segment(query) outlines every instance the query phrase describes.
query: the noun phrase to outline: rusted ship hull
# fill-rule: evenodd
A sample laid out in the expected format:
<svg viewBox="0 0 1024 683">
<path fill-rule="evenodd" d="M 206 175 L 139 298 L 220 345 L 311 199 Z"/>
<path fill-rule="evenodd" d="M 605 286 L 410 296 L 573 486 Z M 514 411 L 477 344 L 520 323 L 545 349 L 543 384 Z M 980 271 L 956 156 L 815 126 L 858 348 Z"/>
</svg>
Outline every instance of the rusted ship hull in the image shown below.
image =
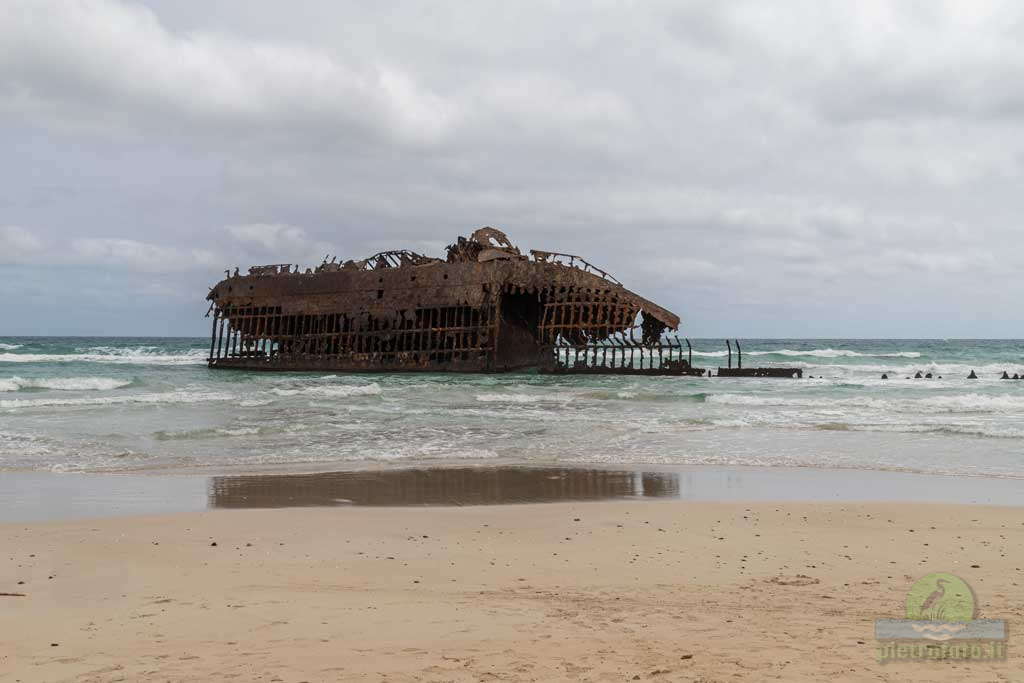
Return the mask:
<svg viewBox="0 0 1024 683">
<path fill-rule="evenodd" d="M 502 372 L 531 368 L 550 372 L 605 368 L 609 371 L 682 374 L 690 367 L 663 334 L 679 325 L 676 315 L 626 289 L 610 276 L 577 257 L 538 251 L 524 257 L 496 230 L 484 229 L 448 248 L 448 260 L 434 259 L 407 252 L 387 252 L 359 262 L 324 263 L 314 271 L 293 272 L 290 266 L 253 267 L 248 275 L 231 275 L 211 289 L 213 322 L 209 362 L 210 367 L 255 370 L 311 370 L 352 372 Z"/>
</svg>

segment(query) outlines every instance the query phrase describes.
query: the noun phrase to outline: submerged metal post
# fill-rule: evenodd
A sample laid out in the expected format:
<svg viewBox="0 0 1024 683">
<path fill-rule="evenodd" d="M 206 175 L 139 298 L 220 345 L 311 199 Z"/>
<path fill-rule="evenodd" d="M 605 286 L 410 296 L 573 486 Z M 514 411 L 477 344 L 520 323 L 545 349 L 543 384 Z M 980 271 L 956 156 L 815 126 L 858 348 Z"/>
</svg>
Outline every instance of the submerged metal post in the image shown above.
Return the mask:
<svg viewBox="0 0 1024 683">
<path fill-rule="evenodd" d="M 737 367 L 742 370 L 742 354 L 740 344 L 737 338 L 735 341 L 737 352 Z"/>
<path fill-rule="evenodd" d="M 731 369 L 732 367 L 732 349 L 730 341 L 727 338 L 728 358 L 728 368 Z"/>
<path fill-rule="evenodd" d="M 685 338 L 686 343 L 688 348 L 688 365 L 692 368 L 692 347 L 688 338 Z"/>
</svg>

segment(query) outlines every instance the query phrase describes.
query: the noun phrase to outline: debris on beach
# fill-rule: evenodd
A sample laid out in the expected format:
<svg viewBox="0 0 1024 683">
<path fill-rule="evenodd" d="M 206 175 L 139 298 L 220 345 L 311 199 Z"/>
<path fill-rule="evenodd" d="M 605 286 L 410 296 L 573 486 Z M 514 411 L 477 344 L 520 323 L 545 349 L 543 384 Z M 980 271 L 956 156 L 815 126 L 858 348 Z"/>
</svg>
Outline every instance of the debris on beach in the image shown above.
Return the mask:
<svg viewBox="0 0 1024 683">
<path fill-rule="evenodd" d="M 779 575 L 765 580 L 765 582 L 785 586 L 802 586 L 820 584 L 820 579 L 815 578 L 802 574 L 797 574 L 794 576 L 789 576 Z"/>
</svg>

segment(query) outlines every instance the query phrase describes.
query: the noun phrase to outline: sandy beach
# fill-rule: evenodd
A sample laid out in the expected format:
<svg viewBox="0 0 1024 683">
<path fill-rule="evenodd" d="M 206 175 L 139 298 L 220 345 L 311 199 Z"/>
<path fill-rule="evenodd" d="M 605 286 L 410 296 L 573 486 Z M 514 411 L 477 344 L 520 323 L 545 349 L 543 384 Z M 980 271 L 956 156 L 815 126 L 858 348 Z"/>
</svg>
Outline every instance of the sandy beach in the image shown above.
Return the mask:
<svg viewBox="0 0 1024 683">
<path fill-rule="evenodd" d="M 445 507 L 354 507 L 212 511 L 71 521 L 8 523 L 0 526 L 0 593 L 0 614 L 0 679 L 7 681 L 166 681 L 207 680 L 305 681 L 797 680 L 1011 680 L 1024 673 L 1014 636 L 1024 625 L 1024 508 L 943 504 L 739 503 L 636 501 Z M 966 578 L 976 594 L 981 618 L 1007 619 L 1010 636 L 1006 662 L 877 663 L 874 619 L 903 618 L 906 593 L 917 577 L 944 570 Z"/>
</svg>

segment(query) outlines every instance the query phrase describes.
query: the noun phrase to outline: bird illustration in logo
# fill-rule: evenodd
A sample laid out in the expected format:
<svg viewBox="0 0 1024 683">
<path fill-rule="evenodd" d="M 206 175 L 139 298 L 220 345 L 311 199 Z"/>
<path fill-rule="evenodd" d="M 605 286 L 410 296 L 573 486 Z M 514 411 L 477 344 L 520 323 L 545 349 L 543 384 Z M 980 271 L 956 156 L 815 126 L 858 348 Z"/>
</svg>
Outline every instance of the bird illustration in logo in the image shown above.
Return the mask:
<svg viewBox="0 0 1024 683">
<path fill-rule="evenodd" d="M 921 605 L 920 610 L 922 613 L 926 613 L 936 602 L 944 596 L 945 592 L 945 585 L 950 582 L 942 577 L 935 580 L 936 588 L 925 600 Z"/>
<path fill-rule="evenodd" d="M 934 573 L 923 577 L 914 584 L 907 596 L 906 611 L 908 619 L 920 621 L 947 622 L 968 622 L 975 618 L 975 600 L 972 589 L 959 577 L 946 573 Z"/>
</svg>

